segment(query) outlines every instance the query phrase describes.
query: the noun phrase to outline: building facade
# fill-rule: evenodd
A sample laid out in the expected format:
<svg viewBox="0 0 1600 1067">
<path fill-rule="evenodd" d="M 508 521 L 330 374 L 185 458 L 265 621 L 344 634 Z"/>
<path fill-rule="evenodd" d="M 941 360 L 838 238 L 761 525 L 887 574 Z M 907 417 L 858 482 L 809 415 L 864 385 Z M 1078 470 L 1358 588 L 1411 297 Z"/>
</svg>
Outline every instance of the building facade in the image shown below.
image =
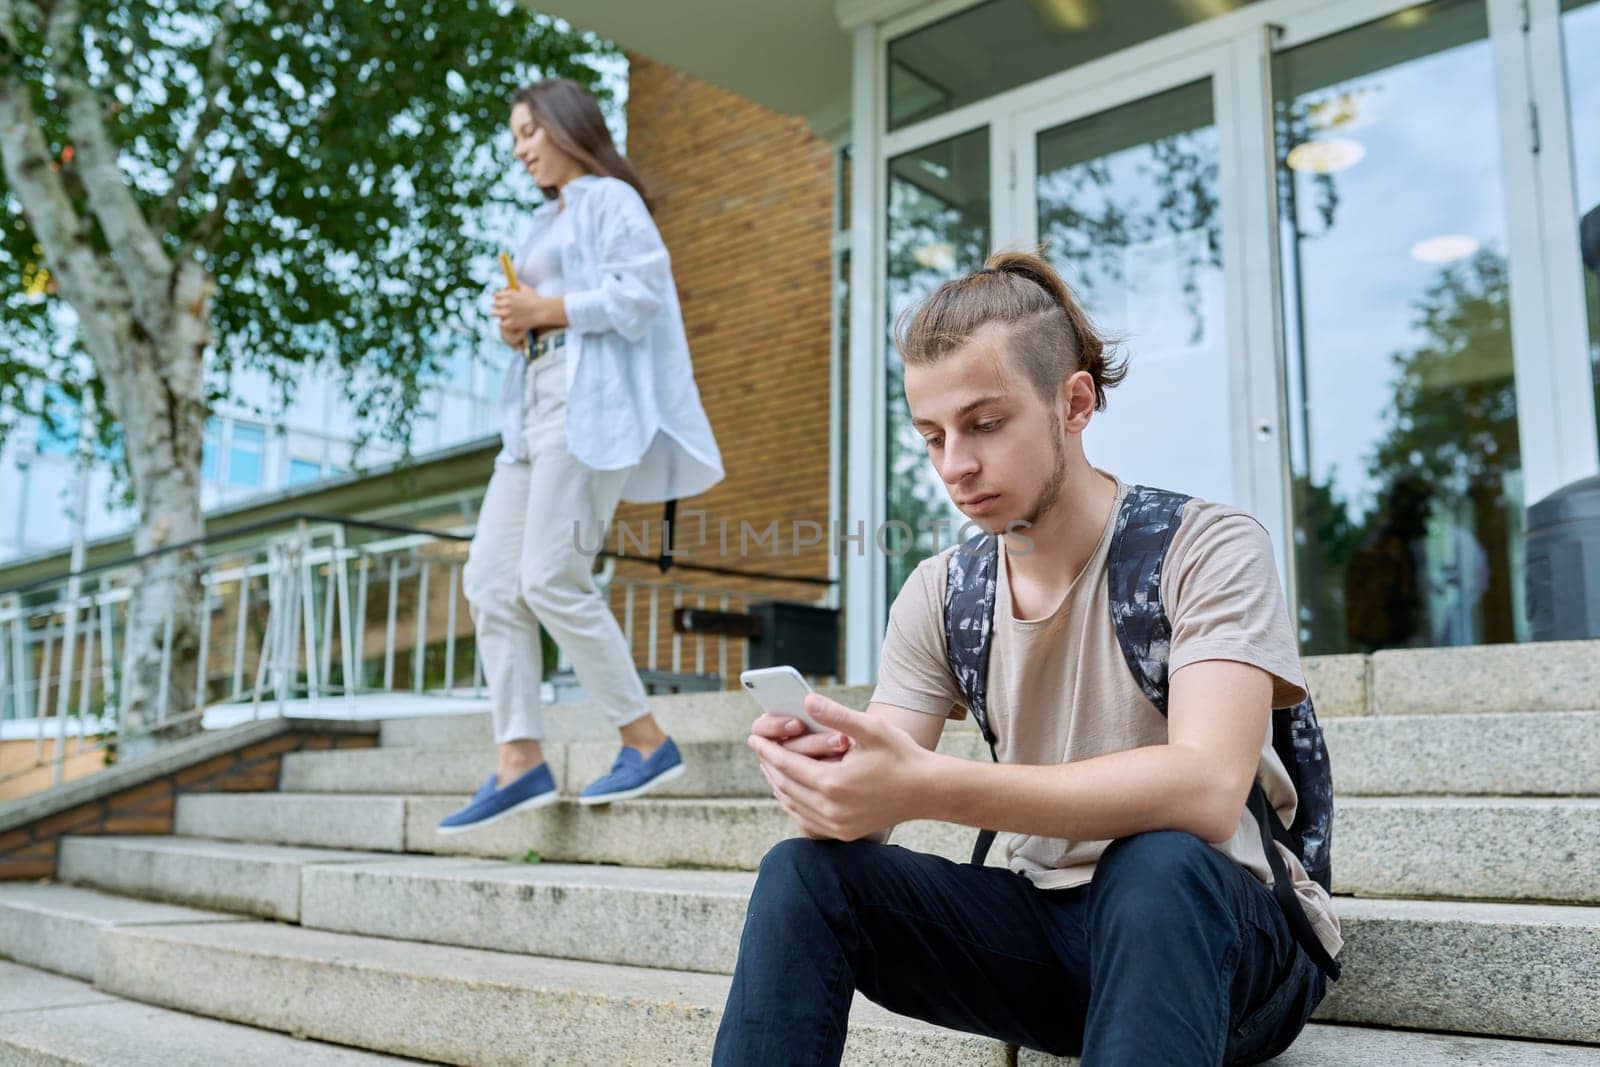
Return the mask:
<svg viewBox="0 0 1600 1067">
<path fill-rule="evenodd" d="M 1091 460 L 1134 481 L 1170 486 L 1244 506 L 1272 531 L 1307 653 L 1525 640 L 1523 517 L 1526 505 L 1596 469 L 1594 247 L 1585 266 L 1582 219 L 1600 200 L 1600 97 L 1590 57 L 1600 38 L 1600 5 L 1454 0 L 1422 4 L 1269 0 L 1253 3 L 990 2 L 922 5 L 874 20 L 873 5 L 858 5 L 856 74 L 872 88 L 857 95 L 853 130 L 876 151 L 857 154 L 858 192 L 872 212 L 856 230 L 874 256 L 857 255 L 859 353 L 884 401 L 850 442 L 875 449 L 884 484 L 866 493 L 890 519 L 919 519 L 938 497 L 897 399 L 899 365 L 874 328 L 952 270 L 971 269 L 991 247 L 1042 247 L 1104 327 L 1123 339 L 1131 375 L 1085 438 Z M 888 560 L 883 596 L 906 571 Z"/>
<path fill-rule="evenodd" d="M 947 543 L 960 522 L 908 424 L 889 328 L 898 312 L 996 248 L 1042 248 L 1129 359 L 1130 375 L 1085 437 L 1091 461 L 1126 478 L 1238 504 L 1270 530 L 1306 654 L 1526 640 L 1525 507 L 1600 468 L 1596 413 L 1600 325 L 1600 65 L 1600 0 L 839 0 L 830 4 L 541 0 L 536 6 L 631 49 L 628 149 L 658 196 L 657 220 L 672 252 L 699 383 L 729 478 L 697 501 L 678 529 L 685 560 L 814 580 L 814 584 L 680 578 L 842 607 L 847 680 L 872 679 L 889 604 L 914 562 Z M 444 496 L 389 502 L 377 511 L 471 524 L 482 482 L 455 483 Z M 227 481 L 255 437 L 219 422 L 214 476 Z M 634 629 L 639 661 L 667 659 L 671 627 Z M 626 506 L 621 523 L 659 535 L 659 509 Z M 275 462 L 286 487 L 297 457 L 288 447 Z M 738 539 L 777 522 L 779 543 Z M 328 474 L 340 461 L 307 453 L 302 462 Z"/>
<path fill-rule="evenodd" d="M 592 0 L 562 13 L 653 55 L 752 98 L 803 114 L 848 157 L 846 307 L 839 324 L 847 345 L 844 515 L 886 532 L 890 550 L 843 557 L 850 677 L 871 678 L 888 603 L 951 509 L 908 425 L 889 329 L 897 312 L 999 247 L 1041 248 L 1121 345 L 1132 372 L 1085 438 L 1091 461 L 1124 477 L 1237 503 L 1271 531 L 1306 653 L 1526 640 L 1524 508 L 1598 468 L 1595 367 L 1600 357 L 1600 67 L 1600 2 L 1530 0 L 838 0 L 824 16 L 819 5 L 765 5 L 759 25 L 718 0 L 683 4 L 671 29 L 627 0 Z M 740 26 L 738 54 L 702 43 Z"/>
</svg>

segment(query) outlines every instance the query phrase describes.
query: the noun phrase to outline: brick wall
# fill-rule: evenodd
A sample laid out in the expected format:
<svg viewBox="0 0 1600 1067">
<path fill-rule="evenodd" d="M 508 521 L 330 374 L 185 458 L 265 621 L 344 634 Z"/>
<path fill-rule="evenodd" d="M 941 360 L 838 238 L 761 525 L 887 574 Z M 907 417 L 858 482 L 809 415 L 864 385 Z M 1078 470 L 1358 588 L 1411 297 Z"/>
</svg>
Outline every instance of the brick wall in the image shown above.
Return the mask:
<svg viewBox="0 0 1600 1067">
<path fill-rule="evenodd" d="M 59 838 L 65 835 L 126 834 L 172 834 L 176 797 L 182 793 L 221 791 L 253 792 L 277 790 L 282 755 L 289 751 L 375 746 L 376 735 L 293 732 L 274 737 L 56 814 L 0 835 L 0 881 L 52 877 L 55 871 Z"/>
<path fill-rule="evenodd" d="M 671 253 L 699 389 L 724 459 L 727 479 L 708 493 L 679 505 L 708 511 L 708 523 L 727 523 L 730 553 L 724 558 L 714 524 L 704 549 L 693 544 L 699 530 L 681 524 L 677 543 L 695 562 L 790 575 L 827 576 L 827 539 L 794 555 L 790 523 L 802 519 L 828 526 L 833 155 L 831 145 L 813 135 L 802 119 L 785 116 L 642 56 L 632 55 L 628 109 L 628 154 L 652 192 L 657 223 Z M 686 584 L 704 582 L 791 599 L 817 599 L 821 588 L 693 577 L 679 571 Z M 782 553 L 751 543 L 749 555 L 738 559 L 740 522 L 759 532 L 775 519 L 780 523 Z M 623 505 L 617 520 L 659 535 L 661 506 Z M 664 615 L 659 627 L 659 667 L 670 668 L 670 625 Z M 635 651 L 643 665 L 646 627 L 641 614 L 636 630 Z M 618 575 L 650 576 L 657 572 L 638 565 L 619 564 Z M 622 613 L 620 591 L 613 606 Z"/>
</svg>

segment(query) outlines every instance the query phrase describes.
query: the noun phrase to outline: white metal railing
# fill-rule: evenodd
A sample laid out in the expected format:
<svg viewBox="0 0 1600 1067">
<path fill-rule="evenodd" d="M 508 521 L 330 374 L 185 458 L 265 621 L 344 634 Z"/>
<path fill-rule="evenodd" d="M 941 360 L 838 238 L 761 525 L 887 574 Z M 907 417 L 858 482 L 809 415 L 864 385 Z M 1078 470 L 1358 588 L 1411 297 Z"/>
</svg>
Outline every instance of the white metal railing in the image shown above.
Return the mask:
<svg viewBox="0 0 1600 1067">
<path fill-rule="evenodd" d="M 161 630 L 159 680 L 153 708 L 134 724 L 123 711 L 132 658 L 128 634 L 130 606 L 140 593 L 140 560 L 93 568 L 0 595 L 0 722 L 7 738 L 30 737 L 36 742 L 33 762 L 0 776 L 0 783 L 50 766 L 52 782 L 61 782 L 66 761 L 88 751 L 113 755 L 195 727 L 208 709 L 230 704 L 229 722 L 283 714 L 290 701 L 299 709 L 374 693 L 482 695 L 485 686 L 461 583 L 468 534 L 307 516 L 251 540 L 232 534 L 216 539 L 176 579 L 199 588 L 193 626 L 194 655 L 183 652 L 178 612 L 167 610 Z M 607 593 L 620 588 L 619 623 L 650 688 L 719 688 L 742 653 L 741 638 L 678 631 L 671 626 L 672 610 L 681 607 L 741 612 L 770 597 L 683 581 L 618 575 L 615 558 L 605 558 L 596 579 Z M 565 656 L 558 656 L 556 671 L 566 671 Z"/>
</svg>

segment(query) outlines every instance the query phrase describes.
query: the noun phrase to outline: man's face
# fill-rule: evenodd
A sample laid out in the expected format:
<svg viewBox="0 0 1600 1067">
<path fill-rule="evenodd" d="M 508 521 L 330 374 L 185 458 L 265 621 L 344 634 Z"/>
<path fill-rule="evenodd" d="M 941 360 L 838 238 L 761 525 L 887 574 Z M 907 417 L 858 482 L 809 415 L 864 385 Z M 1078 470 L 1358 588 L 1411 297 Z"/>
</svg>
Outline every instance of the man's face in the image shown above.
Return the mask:
<svg viewBox="0 0 1600 1067">
<path fill-rule="evenodd" d="M 991 325 L 978 331 L 965 345 L 933 366 L 905 368 L 905 390 L 914 426 L 924 439 L 930 460 L 961 513 L 991 531 L 1003 531 L 1011 522 L 1037 523 L 1058 500 L 1067 472 L 1061 421 L 1054 406 L 1046 403 L 1005 351 L 1006 329 Z"/>
</svg>

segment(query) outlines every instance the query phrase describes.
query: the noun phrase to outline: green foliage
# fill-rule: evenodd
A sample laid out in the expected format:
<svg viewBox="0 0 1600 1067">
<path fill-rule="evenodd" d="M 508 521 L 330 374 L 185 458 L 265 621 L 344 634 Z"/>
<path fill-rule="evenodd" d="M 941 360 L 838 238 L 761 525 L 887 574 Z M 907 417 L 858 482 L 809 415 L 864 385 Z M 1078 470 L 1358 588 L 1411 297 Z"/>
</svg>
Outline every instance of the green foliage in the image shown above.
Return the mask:
<svg viewBox="0 0 1600 1067">
<path fill-rule="evenodd" d="M 100 99 L 128 185 L 171 256 L 189 249 L 202 256 L 219 286 L 214 300 L 213 393 L 225 390 L 232 370 L 264 369 L 288 396 L 311 362 L 338 367 L 363 426 L 403 442 L 423 389 L 478 319 L 474 309 L 495 244 L 483 230 L 486 209 L 526 201 L 532 190 L 508 185 L 507 99 L 515 87 L 541 76 L 570 76 L 606 96 L 601 71 L 619 55 L 612 46 L 505 0 L 238 0 L 131 0 L 85 0 L 79 32 L 80 74 Z M 0 297 L 0 408 L 23 410 L 33 382 L 49 376 L 74 397 L 90 382 L 68 313 L 36 284 L 41 254 L 21 206 L 0 181 L 0 277 L 7 279 Z M 87 211 L 41 35 L 25 13 L 19 30 L 20 64 L 67 186 L 98 247 L 107 245 Z"/>
<path fill-rule="evenodd" d="M 1387 435 L 1376 450 L 1369 473 L 1382 485 L 1405 473 L 1420 474 L 1441 491 L 1461 496 L 1479 482 L 1498 486 L 1503 472 L 1521 468 L 1511 348 L 1508 267 L 1503 255 L 1484 249 L 1467 261 L 1444 269 L 1416 304 L 1416 329 L 1426 340 L 1410 351 L 1395 354 L 1395 399 Z"/>
</svg>

